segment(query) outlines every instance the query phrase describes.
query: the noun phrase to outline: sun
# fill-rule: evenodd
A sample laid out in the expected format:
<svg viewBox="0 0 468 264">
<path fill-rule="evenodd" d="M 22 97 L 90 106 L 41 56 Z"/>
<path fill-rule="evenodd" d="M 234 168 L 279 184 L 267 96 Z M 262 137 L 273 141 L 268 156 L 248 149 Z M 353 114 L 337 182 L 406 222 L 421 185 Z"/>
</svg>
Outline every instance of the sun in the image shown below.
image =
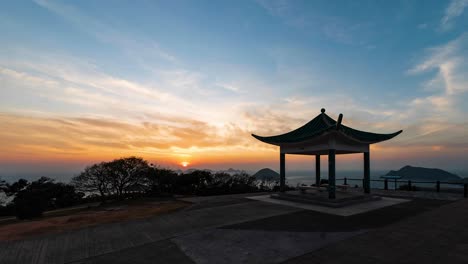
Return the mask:
<svg viewBox="0 0 468 264">
<path fill-rule="evenodd" d="M 180 163 L 183 167 L 187 167 L 190 163 L 186 161 L 184 161 Z"/>
</svg>

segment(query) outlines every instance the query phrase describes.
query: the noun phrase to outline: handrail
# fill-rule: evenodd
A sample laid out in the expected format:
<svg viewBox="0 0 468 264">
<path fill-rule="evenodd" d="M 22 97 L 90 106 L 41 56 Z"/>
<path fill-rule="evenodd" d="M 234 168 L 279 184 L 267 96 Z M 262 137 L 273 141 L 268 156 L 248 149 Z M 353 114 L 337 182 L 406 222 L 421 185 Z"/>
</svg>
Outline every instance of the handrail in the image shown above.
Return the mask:
<svg viewBox="0 0 468 264">
<path fill-rule="evenodd" d="M 402 182 L 406 183 L 409 181 L 411 181 L 413 183 L 424 183 L 429 184 L 433 183 L 434 184 L 438 183 L 443 184 L 447 184 L 460 185 L 467 184 L 464 182 L 451 182 L 433 181 L 415 181 L 411 180 L 393 179 L 386 179 L 380 180 L 374 179 L 370 179 L 370 181 L 379 182 L 385 182 L 386 180 L 389 182 Z M 362 178 L 350 178 L 344 177 L 346 178 L 337 178 L 336 181 L 345 179 L 353 181 L 361 181 L 364 179 Z"/>
<path fill-rule="evenodd" d="M 395 183 L 394 187 L 395 191 L 397 188 L 396 184 L 398 183 L 407 183 L 407 187 L 409 191 L 414 190 L 413 188 L 414 184 L 435 184 L 436 186 L 435 185 L 436 192 L 440 192 L 441 188 L 440 189 L 441 184 L 456 185 L 460 186 L 461 184 L 463 187 L 464 198 L 468 198 L 468 183 L 466 182 L 453 182 L 431 181 L 415 181 L 411 180 L 393 179 L 369 179 L 369 181 L 374 182 L 384 182 L 384 190 L 388 190 L 388 183 Z M 348 185 L 348 180 L 351 181 L 364 181 L 363 177 L 359 179 L 355 178 L 350 178 L 344 177 L 346 178 L 340 178 L 336 179 L 336 181 L 343 180 L 345 185 Z"/>
</svg>

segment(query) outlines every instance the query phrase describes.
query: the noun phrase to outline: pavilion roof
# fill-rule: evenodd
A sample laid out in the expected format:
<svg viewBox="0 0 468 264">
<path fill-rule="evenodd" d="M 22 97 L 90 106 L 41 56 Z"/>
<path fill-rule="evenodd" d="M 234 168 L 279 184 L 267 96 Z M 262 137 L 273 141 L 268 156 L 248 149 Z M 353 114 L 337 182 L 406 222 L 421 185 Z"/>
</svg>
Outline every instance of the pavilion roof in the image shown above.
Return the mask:
<svg viewBox="0 0 468 264">
<path fill-rule="evenodd" d="M 313 119 L 301 127 L 289 132 L 280 135 L 264 137 L 253 134 L 251 135 L 262 142 L 277 145 L 297 143 L 307 141 L 319 137 L 329 132 L 335 131 L 357 142 L 371 144 L 387 140 L 396 136 L 402 132 L 402 130 L 388 134 L 381 134 L 357 130 L 338 123 L 338 122 L 326 114 L 324 108 L 321 113 Z"/>
</svg>

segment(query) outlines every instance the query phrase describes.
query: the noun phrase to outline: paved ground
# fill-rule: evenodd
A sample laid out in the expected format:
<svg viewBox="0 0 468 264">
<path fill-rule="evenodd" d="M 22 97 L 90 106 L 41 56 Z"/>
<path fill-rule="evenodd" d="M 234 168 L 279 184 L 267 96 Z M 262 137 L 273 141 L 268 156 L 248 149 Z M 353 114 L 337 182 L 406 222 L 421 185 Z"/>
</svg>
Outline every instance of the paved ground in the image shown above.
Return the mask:
<svg viewBox="0 0 468 264">
<path fill-rule="evenodd" d="M 289 260 L 285 262 L 289 264 L 310 263 L 357 263 L 361 264 L 370 263 L 468 263 L 468 199 L 464 199 L 421 214 L 395 223 L 337 243 Z"/>
<path fill-rule="evenodd" d="M 464 198 L 462 189 L 457 192 L 440 192 L 438 193 L 434 191 L 414 191 L 394 190 L 390 190 L 372 189 L 372 194 L 381 195 L 389 197 L 394 197 L 417 198 L 428 199 L 445 200 L 455 201 Z M 348 191 L 355 191 L 361 193 L 364 191 L 360 188 L 349 188 Z"/>
<path fill-rule="evenodd" d="M 171 240 L 176 243 L 183 252 L 197 263 L 203 264 L 218 263 L 279 263 L 286 260 L 318 249 L 324 246 L 346 239 L 364 232 L 363 230 L 351 232 L 303 232 L 271 231 L 228 229 L 215 229 L 213 230 L 205 230 L 185 236 L 177 237 Z"/>
<path fill-rule="evenodd" d="M 194 264 L 195 262 L 181 251 L 177 245 L 168 239 L 142 245 L 121 250 L 73 262 L 73 264 L 123 264 L 130 263 L 149 264 L 160 263 L 183 264 Z"/>
<path fill-rule="evenodd" d="M 394 205 L 401 203 L 410 201 L 409 199 L 393 198 L 387 197 L 383 197 L 380 199 L 372 201 L 368 201 L 335 208 L 326 206 L 309 203 L 299 202 L 273 198 L 269 194 L 251 197 L 249 199 L 267 202 L 277 204 L 289 206 L 309 210 L 316 211 L 328 214 L 343 216 L 349 216 L 357 214 L 361 214 L 366 212 L 375 210 L 377 209 Z"/>
<path fill-rule="evenodd" d="M 350 232 L 380 228 L 402 220 L 409 217 L 417 215 L 449 203 L 448 201 L 420 199 L 416 199 L 411 201 L 380 209 L 361 214 L 354 215 L 346 217 L 307 210 L 303 210 L 286 214 L 278 215 L 266 218 L 244 222 L 232 225 L 227 225 L 220 228 L 233 229 L 254 230 L 277 231 L 314 232 Z"/>
<path fill-rule="evenodd" d="M 457 263 L 468 262 L 468 199 L 452 203 L 441 200 L 415 199 L 411 201 L 352 216 L 342 216 L 334 215 L 245 199 L 248 194 L 217 197 L 197 197 L 188 199 L 195 204 L 186 210 L 149 219 L 104 225 L 60 234 L 43 236 L 21 241 L 0 243 L 0 263 L 187 263 L 383 263 L 398 262 L 402 263 L 435 262 Z"/>
<path fill-rule="evenodd" d="M 71 262 L 143 245 L 168 239 L 173 237 L 191 233 L 206 228 L 215 228 L 229 223 L 233 224 L 272 216 L 297 211 L 296 208 L 281 206 L 259 202 L 247 202 L 230 205 L 204 208 L 197 210 L 187 210 L 143 220 L 136 220 L 122 223 L 108 224 L 57 234 L 37 237 L 37 238 L 18 241 L 0 243 L 0 263 L 45 263 L 50 264 Z"/>
</svg>

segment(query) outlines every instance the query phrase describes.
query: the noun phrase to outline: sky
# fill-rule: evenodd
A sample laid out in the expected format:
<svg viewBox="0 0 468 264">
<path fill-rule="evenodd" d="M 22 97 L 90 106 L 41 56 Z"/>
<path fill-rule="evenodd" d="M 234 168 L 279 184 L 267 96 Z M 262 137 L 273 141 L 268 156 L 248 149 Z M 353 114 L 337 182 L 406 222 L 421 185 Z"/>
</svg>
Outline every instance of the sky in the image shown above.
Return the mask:
<svg viewBox="0 0 468 264">
<path fill-rule="evenodd" d="M 0 175 L 15 173 L 74 173 L 93 163 L 133 155 L 142 157 L 162 167 L 181 168 L 184 161 L 192 168 L 226 169 L 231 167 L 253 171 L 264 167 L 279 168 L 279 148 L 255 140 L 250 133 L 267 136 L 287 132 L 304 124 L 319 114 L 322 106 L 333 119 L 343 112 L 343 123 L 358 129 L 380 133 L 390 133 L 402 129 L 403 133 L 394 139 L 371 146 L 371 169 L 397 169 L 407 164 L 451 170 L 468 170 L 468 118 L 468 4 L 468 0 L 434 1 L 269 1 L 260 0 L 216 1 L 68 1 L 37 0 L 33 1 L 1 1 L 0 7 Z M 337 156 L 337 169 L 362 170 L 362 154 Z M 287 169 L 314 169 L 313 157 L 287 155 Z"/>
</svg>

